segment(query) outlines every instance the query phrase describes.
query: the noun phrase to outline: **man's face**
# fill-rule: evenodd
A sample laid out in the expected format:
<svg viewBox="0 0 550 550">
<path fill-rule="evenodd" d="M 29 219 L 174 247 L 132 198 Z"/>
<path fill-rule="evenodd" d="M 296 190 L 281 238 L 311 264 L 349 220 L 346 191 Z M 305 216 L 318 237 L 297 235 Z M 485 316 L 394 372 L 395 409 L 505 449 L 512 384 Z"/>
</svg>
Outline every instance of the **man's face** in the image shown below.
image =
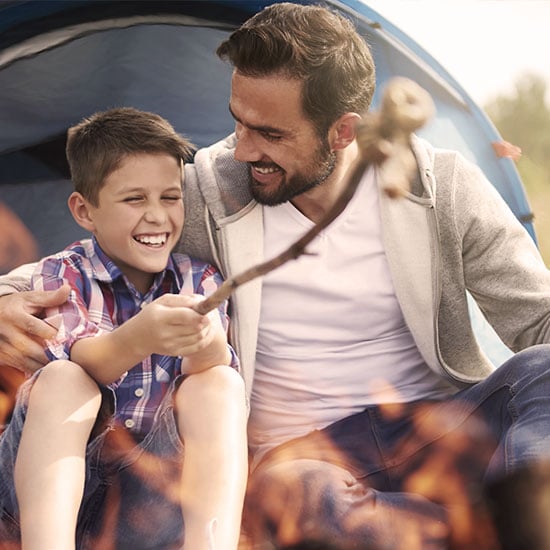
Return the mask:
<svg viewBox="0 0 550 550">
<path fill-rule="evenodd" d="M 107 177 L 99 193 L 99 203 L 97 207 L 89 206 L 89 215 L 93 225 L 93 231 L 102 249 L 141 292 L 147 291 L 153 280 L 154 274 L 163 270 L 166 266 L 170 252 L 178 242 L 182 230 L 184 214 L 181 185 L 181 168 L 176 159 L 166 154 L 141 154 L 129 156 L 122 160 L 119 167 Z"/>
<path fill-rule="evenodd" d="M 232 80 L 232 89 L 229 108 L 236 122 L 237 145 L 234 155 L 237 160 L 249 163 L 252 178 L 251 191 L 255 199 L 261 204 L 274 205 L 283 203 L 323 183 L 332 173 L 336 164 L 336 156 L 330 149 L 328 143 L 320 138 L 311 121 L 304 115 L 301 105 L 301 93 L 302 85 L 300 81 L 279 76 L 247 77 L 235 71 Z"/>
</svg>

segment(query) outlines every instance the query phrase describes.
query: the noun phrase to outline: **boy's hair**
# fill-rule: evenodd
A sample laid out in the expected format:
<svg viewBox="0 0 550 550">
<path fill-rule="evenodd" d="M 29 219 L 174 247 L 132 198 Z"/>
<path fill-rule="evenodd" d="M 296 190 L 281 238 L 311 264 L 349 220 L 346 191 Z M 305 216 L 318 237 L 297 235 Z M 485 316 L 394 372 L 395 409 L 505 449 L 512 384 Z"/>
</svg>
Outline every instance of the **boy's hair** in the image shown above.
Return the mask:
<svg viewBox="0 0 550 550">
<path fill-rule="evenodd" d="M 178 162 L 191 160 L 193 153 L 193 144 L 177 133 L 169 122 L 157 114 L 126 107 L 96 113 L 72 127 L 68 131 L 66 154 L 75 190 L 79 192 L 94 206 L 98 205 L 99 192 L 108 176 L 117 169 L 124 158 L 130 155 L 163 153 L 174 157 Z"/>
<path fill-rule="evenodd" d="M 217 55 L 222 59 L 230 62 L 238 72 L 246 76 L 261 77 L 276 74 L 303 81 L 302 106 L 304 113 L 310 118 L 321 138 L 325 136 L 332 123 L 346 112 L 365 113 L 369 107 L 375 90 L 375 66 L 369 47 L 355 29 L 351 21 L 338 14 L 320 6 L 278 3 L 267 7 L 248 20 L 217 48 Z"/>
</svg>

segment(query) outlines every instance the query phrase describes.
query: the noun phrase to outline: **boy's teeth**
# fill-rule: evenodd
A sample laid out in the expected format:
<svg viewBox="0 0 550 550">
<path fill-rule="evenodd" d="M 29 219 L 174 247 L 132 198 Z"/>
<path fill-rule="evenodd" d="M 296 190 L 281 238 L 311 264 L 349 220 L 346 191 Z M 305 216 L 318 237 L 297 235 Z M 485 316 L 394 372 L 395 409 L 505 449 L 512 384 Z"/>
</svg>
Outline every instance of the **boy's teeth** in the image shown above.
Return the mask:
<svg viewBox="0 0 550 550">
<path fill-rule="evenodd" d="M 166 241 L 166 234 L 161 234 L 163 235 L 144 235 L 136 236 L 135 239 L 144 244 L 164 244 Z"/>
</svg>

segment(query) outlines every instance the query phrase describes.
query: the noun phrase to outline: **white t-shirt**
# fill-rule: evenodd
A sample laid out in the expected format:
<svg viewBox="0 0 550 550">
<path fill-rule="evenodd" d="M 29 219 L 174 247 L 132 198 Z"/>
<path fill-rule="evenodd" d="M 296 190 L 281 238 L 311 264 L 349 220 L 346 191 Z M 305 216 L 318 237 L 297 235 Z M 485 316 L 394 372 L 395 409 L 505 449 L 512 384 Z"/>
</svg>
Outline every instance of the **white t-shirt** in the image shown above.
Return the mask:
<svg viewBox="0 0 550 550">
<path fill-rule="evenodd" d="M 360 411 L 370 404 L 407 402 L 421 398 L 440 399 L 457 390 L 426 365 L 405 322 L 396 297 L 383 246 L 375 172 L 373 168 L 364 175 L 355 195 L 341 215 L 307 247 L 309 253 L 276 269 L 264 278 L 254 381 L 252 390 L 248 440 L 257 459 L 272 447 Z M 313 223 L 289 203 L 274 207 L 264 207 L 264 246 L 266 259 L 275 256 L 310 229 Z"/>
</svg>

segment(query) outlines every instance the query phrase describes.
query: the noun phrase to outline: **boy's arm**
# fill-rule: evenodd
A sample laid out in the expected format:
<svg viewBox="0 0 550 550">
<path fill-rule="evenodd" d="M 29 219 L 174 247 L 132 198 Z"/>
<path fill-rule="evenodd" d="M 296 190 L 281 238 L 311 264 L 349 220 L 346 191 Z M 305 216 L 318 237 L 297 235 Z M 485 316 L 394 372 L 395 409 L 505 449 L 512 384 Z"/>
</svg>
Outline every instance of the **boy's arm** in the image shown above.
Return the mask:
<svg viewBox="0 0 550 550">
<path fill-rule="evenodd" d="M 191 307 L 203 298 L 198 296 L 166 294 L 144 307 L 142 311 L 111 332 L 98 334 L 92 337 L 80 339 L 73 343 L 70 354 L 71 360 L 79 364 L 97 381 L 102 384 L 108 384 L 116 380 L 127 371 L 153 353 L 157 354 L 183 357 L 182 370 L 187 373 L 198 372 L 217 365 L 230 363 L 231 355 L 228 348 L 224 330 L 217 310 L 205 316 L 197 314 Z"/>
</svg>

